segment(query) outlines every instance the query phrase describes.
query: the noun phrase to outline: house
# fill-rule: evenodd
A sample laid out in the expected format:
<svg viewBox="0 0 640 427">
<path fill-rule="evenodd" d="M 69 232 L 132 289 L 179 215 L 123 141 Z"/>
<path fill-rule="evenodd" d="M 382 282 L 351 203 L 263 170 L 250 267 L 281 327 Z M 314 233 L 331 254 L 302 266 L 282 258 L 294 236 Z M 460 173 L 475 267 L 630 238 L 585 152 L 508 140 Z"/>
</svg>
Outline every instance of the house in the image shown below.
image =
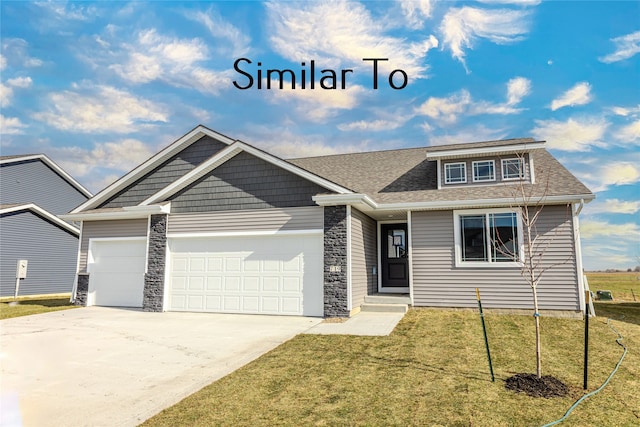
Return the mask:
<svg viewBox="0 0 640 427">
<path fill-rule="evenodd" d="M 20 282 L 19 295 L 29 295 L 63 293 L 71 293 L 76 276 L 77 255 L 80 230 L 76 225 L 60 219 L 58 215 L 66 213 L 87 200 L 92 194 L 44 154 L 35 154 L 31 155 L 0 156 L 0 296 L 13 296 L 16 284 L 16 269 L 18 260 L 27 260 L 27 276 Z"/>
<path fill-rule="evenodd" d="M 582 307 L 583 281 L 577 216 L 583 204 L 595 196 L 544 149 L 545 143 L 530 138 L 304 158 L 287 161 L 199 125 L 64 217 L 82 222 L 76 304 L 141 307 L 148 311 L 190 311 L 346 317 L 358 312 L 367 296 L 378 294 L 401 294 L 415 306 L 476 307 L 475 287 L 480 287 L 485 307 L 504 308 L 531 308 L 531 290 L 521 275 L 523 237 L 521 212 L 514 194 L 521 187 L 532 195 L 530 202 L 543 200 L 545 205 L 537 224 L 537 233 L 552 237 L 544 262 L 550 266 L 538 288 L 541 309 L 577 311 Z M 518 253 L 510 254 L 498 246 L 497 233 L 502 246 Z"/>
</svg>

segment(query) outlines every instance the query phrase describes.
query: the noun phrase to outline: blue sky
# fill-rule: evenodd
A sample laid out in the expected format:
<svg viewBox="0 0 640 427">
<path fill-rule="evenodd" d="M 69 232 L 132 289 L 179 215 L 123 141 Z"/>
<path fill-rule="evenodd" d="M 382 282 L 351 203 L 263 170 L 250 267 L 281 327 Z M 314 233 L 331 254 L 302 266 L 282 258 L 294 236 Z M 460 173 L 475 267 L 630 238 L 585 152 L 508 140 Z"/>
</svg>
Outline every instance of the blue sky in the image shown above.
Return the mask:
<svg viewBox="0 0 640 427">
<path fill-rule="evenodd" d="M 355 151 L 364 151 L 532 136 L 547 141 L 548 149 L 598 196 L 581 213 L 583 255 L 586 269 L 626 268 L 640 264 L 640 1 L 535 1 L 484 0 L 475 2 L 438 1 L 202 2 L 31 2 L 1 1 L 0 124 L 2 155 L 44 152 L 94 193 L 200 123 L 285 158 Z M 307 75 L 307 89 L 257 89 L 257 62 L 263 69 L 293 69 L 299 82 L 303 67 Z M 333 90 L 309 89 L 309 64 L 314 59 L 318 82 L 322 70 L 346 71 L 345 88 Z M 391 89 L 387 78 L 396 69 L 408 75 L 404 89 Z M 234 61 L 247 57 L 239 69 L 254 75 L 254 87 L 242 90 L 233 85 L 247 86 L 248 78 L 234 70 Z M 388 58 L 378 62 L 378 89 L 373 88 L 373 63 L 362 58 Z M 402 73 L 396 71 L 393 85 L 402 86 Z"/>
</svg>

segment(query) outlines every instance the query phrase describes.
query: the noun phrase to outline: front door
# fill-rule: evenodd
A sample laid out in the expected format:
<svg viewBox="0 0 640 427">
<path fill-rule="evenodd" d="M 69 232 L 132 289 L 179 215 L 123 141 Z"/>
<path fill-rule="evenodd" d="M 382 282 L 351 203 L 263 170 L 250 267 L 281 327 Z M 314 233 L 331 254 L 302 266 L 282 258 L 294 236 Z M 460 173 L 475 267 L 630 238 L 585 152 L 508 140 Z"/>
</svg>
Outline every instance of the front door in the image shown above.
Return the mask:
<svg viewBox="0 0 640 427">
<path fill-rule="evenodd" d="M 407 232 L 407 223 L 401 224 L 381 224 L 381 269 L 382 275 L 380 292 L 388 292 L 405 293 L 409 291 L 408 245 Z"/>
</svg>

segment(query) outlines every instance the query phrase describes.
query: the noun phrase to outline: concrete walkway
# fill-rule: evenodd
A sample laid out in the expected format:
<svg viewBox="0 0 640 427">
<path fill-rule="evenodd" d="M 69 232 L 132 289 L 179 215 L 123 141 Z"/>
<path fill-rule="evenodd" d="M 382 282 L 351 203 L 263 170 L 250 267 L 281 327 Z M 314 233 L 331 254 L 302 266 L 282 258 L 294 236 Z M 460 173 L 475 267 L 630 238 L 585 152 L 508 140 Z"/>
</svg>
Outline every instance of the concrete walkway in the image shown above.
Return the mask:
<svg viewBox="0 0 640 427">
<path fill-rule="evenodd" d="M 10 319 L 0 321 L 0 426 L 134 426 L 214 381 L 230 373 L 298 334 L 321 322 L 320 318 L 196 313 L 146 313 L 136 310 L 90 307 Z"/>
<path fill-rule="evenodd" d="M 367 312 L 361 312 L 341 323 L 327 322 L 320 323 L 314 326 L 305 332 L 307 334 L 334 334 L 349 335 L 372 336 L 389 336 L 399 322 L 403 318 L 405 313 Z"/>
</svg>

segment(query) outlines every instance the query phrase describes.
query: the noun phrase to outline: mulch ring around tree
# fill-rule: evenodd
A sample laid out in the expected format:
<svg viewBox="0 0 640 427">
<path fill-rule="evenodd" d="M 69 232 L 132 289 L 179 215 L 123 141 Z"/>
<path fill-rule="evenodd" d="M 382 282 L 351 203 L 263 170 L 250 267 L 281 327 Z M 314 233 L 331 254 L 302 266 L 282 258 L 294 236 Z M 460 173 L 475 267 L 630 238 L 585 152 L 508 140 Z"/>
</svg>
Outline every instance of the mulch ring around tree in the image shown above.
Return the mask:
<svg viewBox="0 0 640 427">
<path fill-rule="evenodd" d="M 570 391 L 568 386 L 558 379 L 552 376 L 543 376 L 539 379 L 536 374 L 523 373 L 519 373 L 506 379 L 505 388 L 517 392 L 521 392 L 533 397 L 542 397 L 546 398 L 561 397 L 567 396 Z"/>
</svg>

